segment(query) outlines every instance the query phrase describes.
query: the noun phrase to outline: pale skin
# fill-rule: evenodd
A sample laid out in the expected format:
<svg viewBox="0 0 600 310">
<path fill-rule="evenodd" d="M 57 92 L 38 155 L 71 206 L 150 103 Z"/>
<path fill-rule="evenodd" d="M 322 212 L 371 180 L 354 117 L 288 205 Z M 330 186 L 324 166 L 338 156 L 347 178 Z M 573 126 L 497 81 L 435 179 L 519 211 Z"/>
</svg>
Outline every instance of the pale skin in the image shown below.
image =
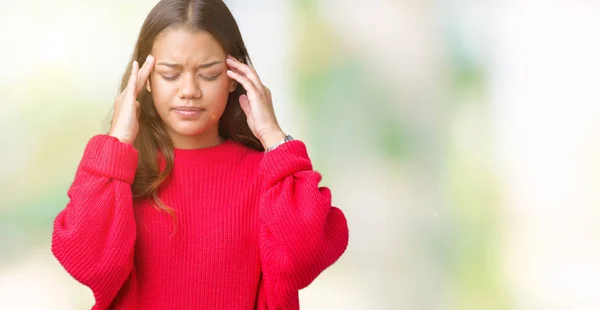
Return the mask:
<svg viewBox="0 0 600 310">
<path fill-rule="evenodd" d="M 248 125 L 252 132 L 260 141 L 265 149 L 276 144 L 285 137 L 276 119 L 270 91 L 261 81 L 255 69 L 226 54 L 216 39 L 207 32 L 192 31 L 185 28 L 177 28 L 164 30 L 155 40 L 151 54 L 140 69 L 138 63 L 134 62 L 127 86 L 123 92 L 115 99 L 113 120 L 109 135 L 116 137 L 122 142 L 132 144 L 137 135 L 140 104 L 136 100 L 139 93 L 144 87 L 151 92 L 158 113 L 165 125 L 175 148 L 194 149 L 215 146 L 223 142 L 218 133 L 218 122 L 224 110 L 230 92 L 234 90 L 237 82 L 243 86 L 247 93 L 239 98 L 239 103 L 247 118 Z"/>
</svg>

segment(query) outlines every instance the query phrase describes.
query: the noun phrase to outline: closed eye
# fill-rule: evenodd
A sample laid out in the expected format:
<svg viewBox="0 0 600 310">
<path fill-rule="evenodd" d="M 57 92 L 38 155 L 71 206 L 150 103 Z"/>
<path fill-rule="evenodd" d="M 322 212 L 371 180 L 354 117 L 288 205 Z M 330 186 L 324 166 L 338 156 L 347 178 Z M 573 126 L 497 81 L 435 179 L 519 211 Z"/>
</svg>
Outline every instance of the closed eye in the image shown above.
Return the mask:
<svg viewBox="0 0 600 310">
<path fill-rule="evenodd" d="M 211 76 L 208 77 L 206 76 L 201 75 L 199 76 L 205 80 L 210 81 L 212 81 L 216 80 L 221 73 L 218 73 L 218 74 Z"/>
<path fill-rule="evenodd" d="M 161 75 L 163 79 L 167 80 L 168 81 L 172 81 L 176 80 L 179 76 L 180 75 L 171 76 L 167 76 Z"/>
<path fill-rule="evenodd" d="M 212 76 L 206 77 L 208 76 L 199 75 L 201 78 L 207 81 L 213 81 L 217 79 L 220 75 L 222 73 L 218 73 L 218 74 Z M 172 81 L 176 80 L 179 76 L 180 75 L 169 76 L 161 75 L 164 80 L 168 81 Z"/>
</svg>

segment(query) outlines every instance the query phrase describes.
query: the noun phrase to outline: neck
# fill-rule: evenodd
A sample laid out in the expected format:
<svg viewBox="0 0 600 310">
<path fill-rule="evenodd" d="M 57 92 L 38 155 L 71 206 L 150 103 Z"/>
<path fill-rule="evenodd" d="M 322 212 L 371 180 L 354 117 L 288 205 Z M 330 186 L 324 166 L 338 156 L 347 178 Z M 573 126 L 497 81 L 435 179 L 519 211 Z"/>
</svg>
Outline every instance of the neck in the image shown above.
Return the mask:
<svg viewBox="0 0 600 310">
<path fill-rule="evenodd" d="M 181 149 L 199 149 L 213 147 L 222 143 L 226 140 L 220 136 L 218 132 L 218 126 L 214 126 L 206 131 L 200 134 L 196 135 L 182 135 L 172 131 L 169 132 L 169 135 L 172 141 L 174 148 Z"/>
</svg>

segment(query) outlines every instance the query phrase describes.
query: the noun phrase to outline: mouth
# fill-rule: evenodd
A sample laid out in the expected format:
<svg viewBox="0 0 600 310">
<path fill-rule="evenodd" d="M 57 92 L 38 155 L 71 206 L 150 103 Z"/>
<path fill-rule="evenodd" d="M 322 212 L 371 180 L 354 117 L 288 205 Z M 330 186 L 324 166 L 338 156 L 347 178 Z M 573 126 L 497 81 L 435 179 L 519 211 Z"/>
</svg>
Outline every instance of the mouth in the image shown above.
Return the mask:
<svg viewBox="0 0 600 310">
<path fill-rule="evenodd" d="M 183 118 L 193 118 L 199 116 L 203 111 L 204 113 L 205 109 L 198 107 L 184 106 L 180 106 L 182 107 L 176 107 L 172 109 L 176 114 Z"/>
</svg>

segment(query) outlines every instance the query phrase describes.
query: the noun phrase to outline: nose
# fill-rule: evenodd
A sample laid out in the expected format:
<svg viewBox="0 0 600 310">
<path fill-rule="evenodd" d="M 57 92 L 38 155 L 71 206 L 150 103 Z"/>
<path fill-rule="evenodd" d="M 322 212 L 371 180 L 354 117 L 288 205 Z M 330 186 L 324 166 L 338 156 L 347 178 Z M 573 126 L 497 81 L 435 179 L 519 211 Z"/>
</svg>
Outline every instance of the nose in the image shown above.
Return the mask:
<svg viewBox="0 0 600 310">
<path fill-rule="evenodd" d="M 179 90 L 179 97 L 182 99 L 195 99 L 200 98 L 202 94 L 200 88 L 197 78 L 193 75 L 187 74 L 182 77 L 182 84 Z"/>
</svg>

